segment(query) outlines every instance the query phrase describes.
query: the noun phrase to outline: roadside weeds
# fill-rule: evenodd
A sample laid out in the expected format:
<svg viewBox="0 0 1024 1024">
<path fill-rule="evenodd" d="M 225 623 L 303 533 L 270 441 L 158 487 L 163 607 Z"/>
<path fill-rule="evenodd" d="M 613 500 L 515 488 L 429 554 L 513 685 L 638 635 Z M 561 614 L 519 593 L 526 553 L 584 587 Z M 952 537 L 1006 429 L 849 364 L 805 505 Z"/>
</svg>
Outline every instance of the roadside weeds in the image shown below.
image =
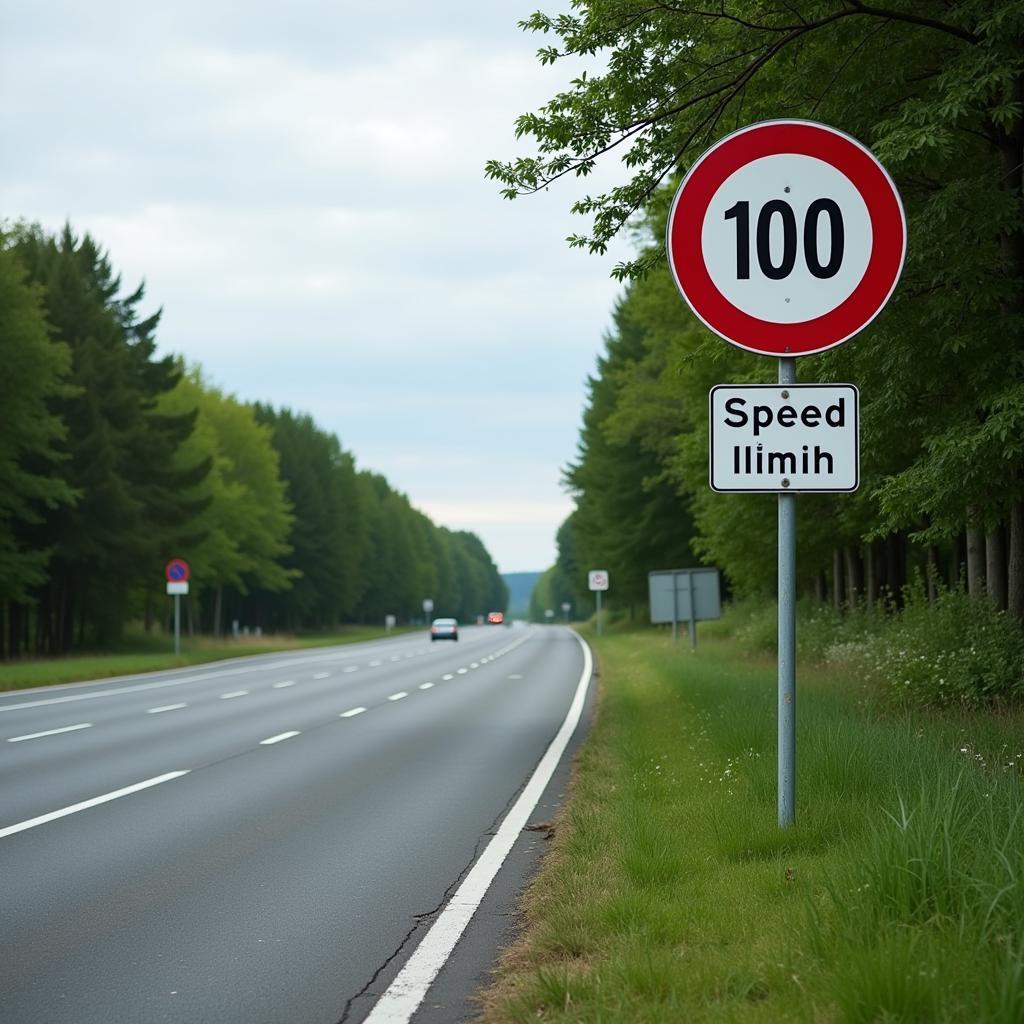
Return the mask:
<svg viewBox="0 0 1024 1024">
<path fill-rule="evenodd" d="M 775 680 L 772 666 L 744 661 L 723 640 L 705 644 L 696 657 L 650 631 L 607 636 L 593 645 L 602 656 L 601 701 L 541 869 L 524 898 L 524 931 L 502 959 L 493 984 L 482 996 L 483 1024 L 515 1022 L 826 1021 L 1018 1022 L 1024 1018 L 1024 812 L 1021 805 L 1022 715 L 881 713 L 857 681 L 803 671 L 798 693 L 798 820 L 793 830 L 778 830 L 775 806 Z"/>
</svg>

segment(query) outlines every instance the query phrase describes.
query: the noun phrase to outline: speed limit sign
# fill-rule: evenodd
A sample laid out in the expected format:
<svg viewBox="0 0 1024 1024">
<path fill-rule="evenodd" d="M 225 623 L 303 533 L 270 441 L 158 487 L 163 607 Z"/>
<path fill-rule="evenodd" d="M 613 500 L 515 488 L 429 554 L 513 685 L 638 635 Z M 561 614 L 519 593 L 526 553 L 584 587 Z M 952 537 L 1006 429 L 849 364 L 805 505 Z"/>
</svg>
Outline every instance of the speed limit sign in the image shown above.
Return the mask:
<svg viewBox="0 0 1024 1024">
<path fill-rule="evenodd" d="M 697 160 L 675 194 L 668 221 L 667 248 L 673 276 L 686 302 L 704 324 L 731 344 L 760 354 L 783 357 L 815 354 L 840 344 L 867 326 L 886 304 L 900 276 L 906 251 L 906 224 L 901 199 L 893 181 L 876 158 L 855 139 L 829 126 L 807 121 L 779 120 L 754 124 L 725 137 Z"/>
</svg>

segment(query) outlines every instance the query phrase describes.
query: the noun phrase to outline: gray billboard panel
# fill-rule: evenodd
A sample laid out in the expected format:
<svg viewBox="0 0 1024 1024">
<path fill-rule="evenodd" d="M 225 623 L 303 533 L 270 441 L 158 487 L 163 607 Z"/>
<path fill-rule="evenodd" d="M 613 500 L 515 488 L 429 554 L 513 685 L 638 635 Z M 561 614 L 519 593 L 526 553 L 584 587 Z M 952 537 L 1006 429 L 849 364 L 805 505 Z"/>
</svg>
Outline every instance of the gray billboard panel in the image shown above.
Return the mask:
<svg viewBox="0 0 1024 1024">
<path fill-rule="evenodd" d="M 719 570 L 712 567 L 649 572 L 649 601 L 652 624 L 690 621 L 691 617 L 691 592 L 693 597 L 694 621 L 717 619 L 721 617 L 721 606 Z"/>
</svg>

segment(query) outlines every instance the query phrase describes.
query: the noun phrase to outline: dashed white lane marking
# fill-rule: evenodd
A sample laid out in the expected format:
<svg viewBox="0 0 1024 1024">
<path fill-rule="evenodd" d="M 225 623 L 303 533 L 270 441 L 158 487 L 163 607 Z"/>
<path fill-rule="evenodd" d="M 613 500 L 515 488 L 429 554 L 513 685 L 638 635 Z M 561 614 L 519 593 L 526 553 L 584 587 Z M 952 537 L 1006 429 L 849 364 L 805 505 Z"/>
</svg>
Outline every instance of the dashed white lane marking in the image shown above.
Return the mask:
<svg viewBox="0 0 1024 1024">
<path fill-rule="evenodd" d="M 344 718 L 350 718 L 363 713 L 367 710 L 365 707 L 355 707 L 340 714 L 339 717 Z"/>
<path fill-rule="evenodd" d="M 246 690 L 239 690 L 226 693 L 220 695 L 220 699 L 225 700 L 232 699 L 248 695 L 250 691 Z"/>
<path fill-rule="evenodd" d="M 520 680 L 524 677 L 520 674 L 511 674 L 506 677 L 512 680 Z"/>
<path fill-rule="evenodd" d="M 383 664 L 381 660 L 374 660 L 369 663 L 369 667 L 378 667 Z"/>
<path fill-rule="evenodd" d="M 35 733 L 8 738 L 7 742 L 14 743 L 46 737 L 80 730 L 92 727 L 92 723 L 82 723 L 58 728 Z"/>
<path fill-rule="evenodd" d="M 442 679 L 446 681 L 454 678 L 454 675 L 449 673 L 450 674 L 443 674 Z"/>
<path fill-rule="evenodd" d="M 419 690 L 427 690 L 434 687 L 435 684 L 432 682 L 426 682 L 418 686 Z"/>
<path fill-rule="evenodd" d="M 395 655 L 396 656 L 392 656 L 389 660 L 392 662 L 397 662 L 401 660 L 401 656 Z"/>
<path fill-rule="evenodd" d="M 147 710 L 147 714 L 157 714 L 161 713 L 186 708 L 188 703 L 176 703 L 155 707 Z"/>
<path fill-rule="evenodd" d="M 408 1024 L 475 913 L 542 795 L 580 719 L 593 667 L 592 656 L 584 641 L 577 636 L 583 652 L 583 670 L 567 714 L 559 730 L 520 795 L 463 881 L 398 974 L 364 1020 L 364 1024 Z"/>
<path fill-rule="evenodd" d="M 472 662 L 469 667 L 472 669 L 475 669 L 480 667 L 479 663 L 475 662 Z"/>
<path fill-rule="evenodd" d="M 290 687 L 295 685 L 295 680 L 287 680 L 272 684 L 272 688 L 285 688 Z"/>
<path fill-rule="evenodd" d="M 390 695 L 387 699 L 392 702 L 397 701 L 403 699 L 409 695 L 406 691 L 401 691 L 394 694 Z"/>
<path fill-rule="evenodd" d="M 318 672 L 313 675 L 313 679 L 318 680 L 327 678 L 330 676 L 330 672 Z"/>
<path fill-rule="evenodd" d="M 37 817 L 0 829 L 0 839 L 89 808 L 96 806 L 188 774 L 190 770 L 182 770 L 167 773 L 94 798 L 89 799 Z"/>
<path fill-rule="evenodd" d="M 260 745 L 272 745 L 299 735 L 301 731 L 291 730 L 260 741 Z"/>
<path fill-rule="evenodd" d="M 345 667 L 344 672 L 347 673 L 352 673 L 358 671 L 358 666 L 352 665 Z"/>
<path fill-rule="evenodd" d="M 464 667 L 457 669 L 457 674 L 467 674 L 468 670 Z"/>
</svg>

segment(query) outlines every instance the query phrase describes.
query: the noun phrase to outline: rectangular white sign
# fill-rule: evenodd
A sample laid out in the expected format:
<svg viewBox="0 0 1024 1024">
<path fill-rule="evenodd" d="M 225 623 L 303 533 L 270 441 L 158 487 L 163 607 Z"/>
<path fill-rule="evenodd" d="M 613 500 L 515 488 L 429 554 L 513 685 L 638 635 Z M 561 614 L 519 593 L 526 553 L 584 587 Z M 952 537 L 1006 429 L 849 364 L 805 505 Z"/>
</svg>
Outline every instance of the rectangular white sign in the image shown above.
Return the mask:
<svg viewBox="0 0 1024 1024">
<path fill-rule="evenodd" d="M 588 586 L 590 591 L 607 591 L 609 588 L 609 578 L 607 570 L 592 570 L 588 572 Z"/>
<path fill-rule="evenodd" d="M 166 591 L 168 595 L 187 595 L 189 592 L 189 583 L 186 581 L 168 581 L 166 585 Z"/>
<path fill-rule="evenodd" d="M 797 384 L 793 385 L 717 385 L 709 393 L 710 427 L 710 487 L 717 492 L 852 492 L 859 487 L 859 392 L 854 385 Z"/>
</svg>

